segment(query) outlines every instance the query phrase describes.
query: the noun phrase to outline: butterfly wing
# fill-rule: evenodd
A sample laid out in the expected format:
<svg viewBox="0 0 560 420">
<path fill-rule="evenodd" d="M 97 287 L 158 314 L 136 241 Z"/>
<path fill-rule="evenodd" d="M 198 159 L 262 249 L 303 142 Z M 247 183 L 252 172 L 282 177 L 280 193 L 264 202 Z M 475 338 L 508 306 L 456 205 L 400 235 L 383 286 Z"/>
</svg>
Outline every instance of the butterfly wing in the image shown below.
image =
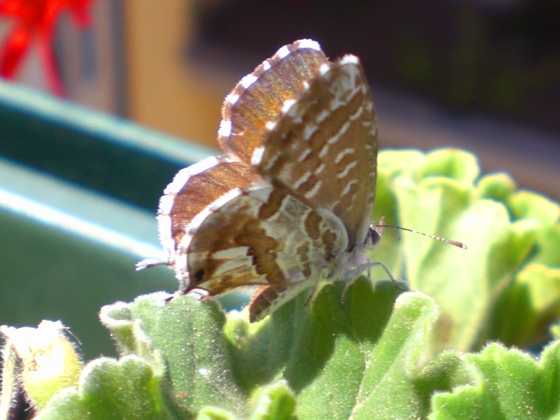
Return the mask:
<svg viewBox="0 0 560 420">
<path fill-rule="evenodd" d="M 313 285 L 313 279 L 311 279 L 294 284 L 262 285 L 254 292 L 248 305 L 249 311 L 249 319 L 251 323 L 260 321 L 307 288 Z"/>
<path fill-rule="evenodd" d="M 284 46 L 272 57 L 261 64 L 253 72 L 242 79 L 225 99 L 222 108 L 222 119 L 218 133 L 218 140 L 223 151 L 236 156 L 249 166 L 254 149 L 258 147 L 263 137 L 267 136 L 269 132 L 267 125 L 277 120 L 282 114 L 282 108 L 287 101 L 297 100 L 305 89 L 305 83 L 316 76 L 321 65 L 328 62 L 318 43 L 310 40 L 299 40 L 292 44 Z"/>
<path fill-rule="evenodd" d="M 262 182 L 262 179 L 245 165 L 231 160 L 226 157 L 209 157 L 178 172 L 174 179 L 166 188 L 160 200 L 157 219 L 160 239 L 166 253 L 168 263 L 173 266 L 176 258 L 177 248 L 186 233 L 185 229 L 196 215 L 202 211 L 219 196 L 223 195 L 234 188 L 247 187 L 252 184 Z M 180 283 L 185 280 L 179 278 Z"/>
<path fill-rule="evenodd" d="M 339 62 L 324 64 L 320 69 L 320 75 L 309 81 L 309 87 L 291 107 L 287 109 L 277 123 L 263 139 L 261 146 L 254 151 L 252 161 L 255 168 L 265 179 L 285 187 L 304 201 L 315 207 L 321 207 L 329 209 L 342 220 L 348 231 L 350 247 L 357 241 L 363 242 L 370 222 L 375 195 L 376 178 L 377 142 L 374 110 L 367 82 L 358 59 L 353 56 L 345 56 Z"/>
<path fill-rule="evenodd" d="M 178 255 L 185 256 L 175 260 L 176 275 L 185 278 L 187 272 L 190 282 L 184 293 L 195 288 L 203 288 L 216 295 L 244 285 L 262 284 L 287 286 L 309 280 L 317 280 L 330 259 L 342 252 L 347 246 L 346 234 L 340 221 L 329 212 L 311 208 L 283 189 L 264 185 L 247 190 L 235 189 L 208 206 L 191 221 L 178 248 Z"/>
</svg>

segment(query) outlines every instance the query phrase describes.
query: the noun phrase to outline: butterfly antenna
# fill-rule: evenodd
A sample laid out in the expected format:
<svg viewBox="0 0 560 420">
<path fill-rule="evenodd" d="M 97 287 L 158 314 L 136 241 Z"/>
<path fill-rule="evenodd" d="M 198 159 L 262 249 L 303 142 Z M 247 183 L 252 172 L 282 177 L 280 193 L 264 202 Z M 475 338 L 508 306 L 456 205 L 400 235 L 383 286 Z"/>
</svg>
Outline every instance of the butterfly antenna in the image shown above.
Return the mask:
<svg viewBox="0 0 560 420">
<path fill-rule="evenodd" d="M 433 239 L 455 246 L 463 249 L 467 249 L 467 247 L 464 243 L 457 241 L 428 234 L 418 231 L 398 226 L 388 225 L 380 224 L 382 225 L 373 225 L 374 228 L 391 228 L 398 229 L 406 231 L 424 236 Z"/>
</svg>

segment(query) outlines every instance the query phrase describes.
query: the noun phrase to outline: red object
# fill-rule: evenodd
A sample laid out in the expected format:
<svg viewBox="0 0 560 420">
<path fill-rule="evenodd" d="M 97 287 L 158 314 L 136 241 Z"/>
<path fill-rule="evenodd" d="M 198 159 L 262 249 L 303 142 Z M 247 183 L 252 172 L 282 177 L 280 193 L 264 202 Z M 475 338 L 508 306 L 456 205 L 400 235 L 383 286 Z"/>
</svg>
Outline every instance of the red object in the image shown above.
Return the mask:
<svg viewBox="0 0 560 420">
<path fill-rule="evenodd" d="M 19 68 L 33 40 L 37 40 L 39 47 L 39 53 L 45 67 L 47 81 L 52 91 L 59 96 L 64 96 L 64 90 L 55 60 L 53 49 L 53 37 L 54 27 L 61 12 L 68 11 L 72 14 L 77 26 L 82 29 L 87 28 L 90 24 L 90 19 L 87 8 L 91 0 L 0 0 L 0 15 L 14 20 L 14 27 L 0 49 L 0 76 L 12 79 Z"/>
</svg>

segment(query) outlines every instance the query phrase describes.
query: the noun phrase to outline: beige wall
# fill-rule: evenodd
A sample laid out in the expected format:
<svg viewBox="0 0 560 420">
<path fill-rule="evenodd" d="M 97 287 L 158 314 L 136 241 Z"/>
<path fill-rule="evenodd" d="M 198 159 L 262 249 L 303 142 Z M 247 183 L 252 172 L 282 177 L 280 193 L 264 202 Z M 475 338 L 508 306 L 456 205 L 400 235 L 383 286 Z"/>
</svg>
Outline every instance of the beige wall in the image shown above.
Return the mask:
<svg viewBox="0 0 560 420">
<path fill-rule="evenodd" d="M 225 79 L 214 70 L 196 68 L 188 63 L 185 53 L 195 27 L 192 11 L 194 0 L 126 0 L 124 10 L 126 64 L 129 116 L 144 125 L 212 146 L 217 146 L 215 140 L 220 117 L 221 102 L 233 84 L 229 87 L 219 81 Z"/>
</svg>

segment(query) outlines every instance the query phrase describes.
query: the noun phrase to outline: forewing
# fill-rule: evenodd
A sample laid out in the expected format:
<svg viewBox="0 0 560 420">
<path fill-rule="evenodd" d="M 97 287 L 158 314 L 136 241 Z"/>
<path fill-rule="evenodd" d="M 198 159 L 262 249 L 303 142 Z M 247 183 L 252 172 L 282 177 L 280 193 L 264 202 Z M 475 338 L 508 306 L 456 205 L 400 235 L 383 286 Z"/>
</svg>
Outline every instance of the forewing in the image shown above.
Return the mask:
<svg viewBox="0 0 560 420">
<path fill-rule="evenodd" d="M 299 40 L 292 44 L 284 46 L 272 57 L 261 64 L 253 72 L 242 79 L 225 99 L 222 108 L 222 119 L 218 133 L 218 140 L 223 150 L 236 156 L 248 165 L 255 148 L 259 146 L 261 139 L 269 133 L 267 125 L 273 124 L 282 114 L 282 108 L 286 102 L 296 100 L 304 90 L 306 81 L 315 78 L 321 65 L 328 61 L 316 41 L 306 40 Z"/>
<path fill-rule="evenodd" d="M 284 114 L 273 128 L 264 136 L 262 145 L 253 152 L 252 162 L 263 177 L 275 184 L 281 184 L 310 205 L 329 209 L 342 220 L 348 231 L 350 247 L 356 242 L 364 240 L 372 213 L 375 194 L 376 175 L 377 141 L 374 110 L 367 82 L 358 59 L 353 56 L 345 56 L 339 62 L 324 64 L 320 69 L 320 75 L 310 81 L 309 87 L 302 95 Z"/>
<path fill-rule="evenodd" d="M 260 187 L 245 191 L 236 189 L 216 201 L 193 219 L 179 247 L 175 268 L 177 278 L 188 279 L 188 285 L 183 292 L 198 288 L 207 289 L 213 296 L 240 286 L 255 284 L 289 285 L 308 280 L 316 280 L 329 261 L 345 249 L 347 245 L 346 232 L 340 221 L 330 213 L 309 207 L 281 188 Z"/>
<path fill-rule="evenodd" d="M 168 262 L 172 264 L 175 258 L 175 252 L 185 233 L 186 228 L 193 218 L 219 197 L 236 187 L 248 187 L 253 183 L 262 182 L 262 179 L 245 165 L 239 162 L 232 161 L 225 157 L 210 157 L 180 171 L 166 188 L 160 200 L 157 219 L 160 239 L 167 254 Z"/>
</svg>

